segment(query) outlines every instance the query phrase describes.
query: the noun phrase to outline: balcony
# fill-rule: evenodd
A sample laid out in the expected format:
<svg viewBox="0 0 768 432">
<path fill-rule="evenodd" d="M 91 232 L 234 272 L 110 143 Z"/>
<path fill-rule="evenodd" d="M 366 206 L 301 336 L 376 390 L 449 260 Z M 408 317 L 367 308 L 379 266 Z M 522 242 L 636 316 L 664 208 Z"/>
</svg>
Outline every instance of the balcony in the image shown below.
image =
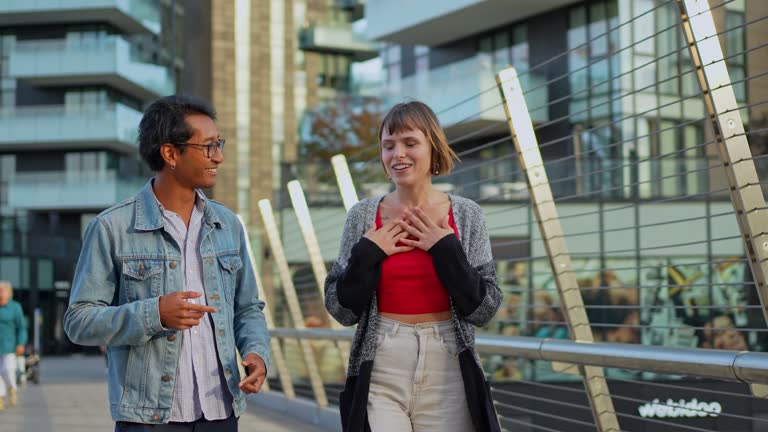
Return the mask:
<svg viewBox="0 0 768 432">
<path fill-rule="evenodd" d="M 62 105 L 52 106 L 8 107 L 0 109 L 0 128 L 3 132 L 0 136 L 0 152 L 7 151 L 88 148 L 103 148 L 125 153 L 136 153 L 137 129 L 142 113 L 122 104 L 101 104 L 91 106 L 73 107 Z"/>
<path fill-rule="evenodd" d="M 378 50 L 375 44 L 370 42 L 354 32 L 351 25 L 335 24 L 314 24 L 300 30 L 299 37 L 299 48 L 306 51 L 325 53 L 342 54 L 349 55 L 353 61 L 364 61 L 378 56 Z"/>
<path fill-rule="evenodd" d="M 370 39 L 390 41 L 397 44 L 434 46 L 471 36 L 516 21 L 577 2 L 579 0 L 516 0 L 512 2 L 508 0 L 446 0 L 438 1 L 380 0 L 365 3 L 365 16 L 368 22 L 367 35 Z"/>
<path fill-rule="evenodd" d="M 428 104 L 438 115 L 441 124 L 445 129 L 449 139 L 472 132 L 495 123 L 506 123 L 506 118 L 495 78 L 495 71 L 489 58 L 481 55 L 413 75 L 387 85 L 384 91 L 386 99 L 392 103 L 412 98 Z M 526 100 L 533 122 L 547 121 L 548 117 L 548 109 L 536 109 L 546 105 L 548 94 L 544 77 L 533 74 L 521 74 L 521 84 L 526 94 Z"/>
<path fill-rule="evenodd" d="M 135 194 L 148 179 L 138 177 L 130 178 L 121 177 L 114 169 L 104 171 L 49 171 L 17 173 L 8 185 L 8 205 L 12 208 L 36 210 L 98 210 L 107 208 L 120 201 Z"/>
<path fill-rule="evenodd" d="M 131 44 L 123 38 L 114 36 L 88 42 L 72 42 L 64 40 L 44 41 L 27 41 L 17 42 L 10 55 L 9 68 L 9 75 L 38 86 L 108 85 L 146 101 L 159 97 L 175 93 L 175 84 L 169 69 L 163 66 L 138 61 L 133 54 Z"/>
<path fill-rule="evenodd" d="M 158 2 L 150 0 L 0 0 L 0 26 L 19 25 L 35 25 L 39 24 L 104 22 L 109 23 L 126 33 L 138 33 L 154 35 L 159 35 L 161 28 L 161 10 Z"/>
</svg>

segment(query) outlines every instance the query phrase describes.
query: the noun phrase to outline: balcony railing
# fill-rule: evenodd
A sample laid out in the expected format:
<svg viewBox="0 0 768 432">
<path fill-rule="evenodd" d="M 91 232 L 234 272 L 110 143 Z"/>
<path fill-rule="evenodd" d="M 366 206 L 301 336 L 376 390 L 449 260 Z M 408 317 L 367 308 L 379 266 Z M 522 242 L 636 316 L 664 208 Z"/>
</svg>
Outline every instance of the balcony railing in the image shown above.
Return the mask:
<svg viewBox="0 0 768 432">
<path fill-rule="evenodd" d="M 128 33 L 138 33 L 159 34 L 161 27 L 161 8 L 159 2 L 148 0 L 0 0 L 0 25 L 25 25 L 75 22 L 107 22 Z"/>
<path fill-rule="evenodd" d="M 76 41 L 60 40 L 47 41 L 39 40 L 17 42 L 11 53 L 9 65 L 10 75 L 41 85 L 92 85 L 96 83 L 102 83 L 113 86 L 139 98 L 147 100 L 175 93 L 175 82 L 168 67 L 145 62 L 138 58 L 130 42 L 117 35 L 93 40 L 80 40 Z"/>
<path fill-rule="evenodd" d="M 299 46 L 302 50 L 327 53 L 336 53 L 350 55 L 354 61 L 364 61 L 378 56 L 378 50 L 376 44 L 370 42 L 353 31 L 351 24 L 341 23 L 335 24 L 313 24 L 300 30 L 299 37 Z"/>
<path fill-rule="evenodd" d="M 123 104 L 94 104 L 78 106 L 55 105 L 0 108 L 0 130 L 5 131 L 0 136 L 0 149 L 47 149 L 61 147 L 71 148 L 82 147 L 101 147 L 123 152 L 136 152 L 137 128 L 142 114 L 138 111 Z"/>
<path fill-rule="evenodd" d="M 47 171 L 18 173 L 8 182 L 9 204 L 11 208 L 38 209 L 104 209 L 136 193 L 147 180 L 146 178 L 120 176 L 116 170 L 107 170 L 93 171 Z"/>
</svg>

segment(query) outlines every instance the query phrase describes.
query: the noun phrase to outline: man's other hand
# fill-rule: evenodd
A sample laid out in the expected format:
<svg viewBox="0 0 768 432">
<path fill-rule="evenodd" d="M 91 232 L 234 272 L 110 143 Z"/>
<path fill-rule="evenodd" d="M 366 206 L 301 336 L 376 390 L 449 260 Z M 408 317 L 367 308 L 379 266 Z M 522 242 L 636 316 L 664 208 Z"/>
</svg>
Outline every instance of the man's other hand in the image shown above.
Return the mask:
<svg viewBox="0 0 768 432">
<path fill-rule="evenodd" d="M 248 375 L 240 382 L 239 386 L 241 390 L 247 394 L 258 392 L 266 379 L 266 366 L 264 361 L 261 357 L 254 353 L 249 353 L 243 360 L 242 364 L 245 368 Z"/>
</svg>

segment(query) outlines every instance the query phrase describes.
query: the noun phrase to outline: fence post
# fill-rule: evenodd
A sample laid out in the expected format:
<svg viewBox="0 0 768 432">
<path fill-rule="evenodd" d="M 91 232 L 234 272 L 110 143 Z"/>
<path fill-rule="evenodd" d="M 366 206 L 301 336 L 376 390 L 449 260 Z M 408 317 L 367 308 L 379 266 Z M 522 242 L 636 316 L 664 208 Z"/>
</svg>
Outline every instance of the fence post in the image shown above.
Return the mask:
<svg viewBox="0 0 768 432">
<path fill-rule="evenodd" d="M 332 156 L 331 161 L 337 181 L 344 206 L 347 212 L 349 211 L 351 207 L 359 201 L 357 193 L 351 176 L 346 158 L 342 153 Z"/>
<path fill-rule="evenodd" d="M 272 357 L 276 366 L 283 392 L 287 398 L 292 399 L 295 397 L 295 392 L 281 347 L 280 342 L 277 338 L 271 338 L 270 343 L 272 353 Z M 266 304 L 263 311 L 268 328 L 274 328 L 275 325 L 271 310 L 274 305 L 268 297 L 266 291 L 262 289 L 262 284 L 259 273 L 257 270 L 256 263 L 245 223 L 242 217 L 238 214 L 238 218 L 245 234 L 246 248 L 251 265 L 254 270 L 254 274 L 257 286 L 261 290 L 260 295 Z"/>
<path fill-rule="evenodd" d="M 745 248 L 745 252 L 766 321 L 768 321 L 768 312 L 765 307 L 768 302 L 768 289 L 765 284 L 768 271 L 768 212 L 738 106 L 708 0 L 678 0 L 682 19 L 682 25 L 706 108 L 714 130 L 715 143 L 723 165 L 736 218 Z M 765 385 L 753 385 L 753 395 L 766 398 L 768 389 Z"/>
<path fill-rule="evenodd" d="M 561 300 L 561 308 L 567 322 L 572 339 L 583 342 L 594 342 L 593 337 L 576 276 L 572 267 L 569 253 L 541 154 L 516 70 L 511 67 L 500 71 L 496 76 L 521 168 L 525 172 L 532 206 L 536 216 L 542 238 Z M 602 432 L 619 432 L 620 428 L 602 367 L 586 366 L 575 366 L 582 377 L 597 429 Z"/>
<path fill-rule="evenodd" d="M 287 183 L 290 197 L 310 259 L 310 261 L 320 295 L 320 299 L 324 301 L 324 289 L 327 272 L 317 237 L 315 232 L 307 202 L 299 180 L 294 180 Z M 337 343 L 343 367 L 345 371 L 348 363 L 350 344 L 344 341 L 338 341 Z M 344 328 L 326 312 L 325 317 L 329 323 L 331 328 L 338 329 Z"/>
<path fill-rule="evenodd" d="M 304 319 L 285 255 L 283 246 L 279 235 L 270 201 L 266 199 L 261 199 L 258 204 L 270 245 L 278 270 L 294 328 L 305 329 Z M 322 407 L 328 407 L 327 397 L 314 352 L 309 340 L 299 339 L 311 386 L 318 405 Z"/>
</svg>

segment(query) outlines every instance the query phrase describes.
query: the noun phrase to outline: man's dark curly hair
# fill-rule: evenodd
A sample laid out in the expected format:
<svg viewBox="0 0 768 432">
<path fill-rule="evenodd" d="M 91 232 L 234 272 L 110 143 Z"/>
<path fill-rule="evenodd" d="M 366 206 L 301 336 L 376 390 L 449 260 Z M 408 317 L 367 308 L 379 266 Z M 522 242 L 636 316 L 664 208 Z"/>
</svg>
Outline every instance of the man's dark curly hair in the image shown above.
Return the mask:
<svg viewBox="0 0 768 432">
<path fill-rule="evenodd" d="M 203 100 L 192 96 L 174 95 L 161 98 L 150 104 L 145 111 L 139 126 L 139 151 L 142 158 L 152 171 L 160 171 L 165 163 L 160 153 L 161 146 L 166 143 L 176 144 L 187 142 L 194 133 L 184 119 L 189 115 L 201 114 L 216 120 L 215 112 L 211 106 Z M 184 151 L 182 146 L 179 151 Z"/>
</svg>

